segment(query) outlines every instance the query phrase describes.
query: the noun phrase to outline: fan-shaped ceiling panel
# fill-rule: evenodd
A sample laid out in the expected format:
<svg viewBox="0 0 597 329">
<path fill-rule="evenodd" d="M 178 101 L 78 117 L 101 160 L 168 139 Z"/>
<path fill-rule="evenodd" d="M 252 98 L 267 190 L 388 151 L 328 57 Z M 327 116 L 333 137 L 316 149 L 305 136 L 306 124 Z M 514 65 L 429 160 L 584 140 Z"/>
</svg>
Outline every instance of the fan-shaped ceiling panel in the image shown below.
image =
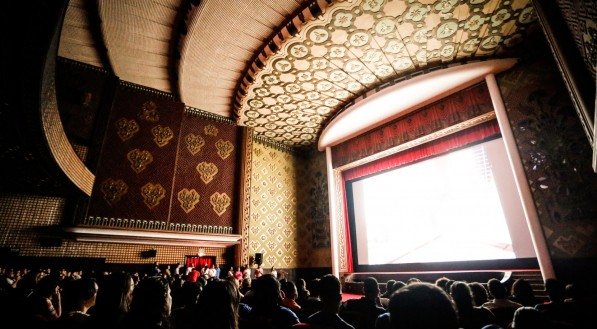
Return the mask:
<svg viewBox="0 0 597 329">
<path fill-rule="evenodd" d="M 149 0 L 145 1 L 133 0 L 121 0 L 117 1 L 98 1 L 99 14 L 102 22 L 101 27 L 108 52 L 114 71 L 121 79 L 167 92 L 171 92 L 169 68 L 170 44 L 178 10 L 182 0 Z"/>
<path fill-rule="evenodd" d="M 284 40 L 278 40 L 280 49 L 257 64 L 253 63 L 237 92 L 236 110 L 239 124 L 254 127 L 257 133 L 293 146 L 309 145 L 314 143 L 323 123 L 352 99 L 386 82 L 429 66 L 492 57 L 507 52 L 508 48 L 521 40 L 528 25 L 535 20 L 531 0 L 472 0 L 468 1 L 450 0 L 371 0 L 363 1 L 351 0 L 333 3 L 318 17 L 305 23 L 298 34 Z"/>
<path fill-rule="evenodd" d="M 237 84 L 250 59 L 259 51 L 263 44 L 285 20 L 310 1 L 288 0 L 244 0 L 226 1 L 204 0 L 189 13 L 188 34 L 182 39 L 181 56 L 179 67 L 179 87 L 182 101 L 187 105 L 226 116 L 231 116 L 231 104 Z"/>
<path fill-rule="evenodd" d="M 104 67 L 102 60 L 92 34 L 93 27 L 90 21 L 92 16 L 88 11 L 89 8 L 84 0 L 71 0 L 68 6 L 63 24 L 58 53 L 59 56 L 71 59 L 98 67 Z"/>
</svg>

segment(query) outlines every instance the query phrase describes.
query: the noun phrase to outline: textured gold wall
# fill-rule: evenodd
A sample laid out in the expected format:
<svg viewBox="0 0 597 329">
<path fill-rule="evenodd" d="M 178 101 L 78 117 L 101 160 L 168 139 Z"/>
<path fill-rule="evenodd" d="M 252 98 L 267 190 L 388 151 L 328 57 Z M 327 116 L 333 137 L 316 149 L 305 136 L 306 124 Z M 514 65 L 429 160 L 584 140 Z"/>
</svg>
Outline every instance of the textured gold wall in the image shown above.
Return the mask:
<svg viewBox="0 0 597 329">
<path fill-rule="evenodd" d="M 120 244 L 81 242 L 64 239 L 60 247 L 42 247 L 39 242 L 40 238 L 47 229 L 59 225 L 62 221 L 66 199 L 57 197 L 6 195 L 0 195 L 0 246 L 20 249 L 20 256 L 49 257 L 90 257 L 105 258 L 107 263 L 122 263 L 139 264 L 157 262 L 166 264 L 171 263 L 184 262 L 185 255 L 196 255 L 199 247 L 184 247 L 153 245 Z M 215 256 L 218 263 L 223 262 L 224 248 L 203 248 L 206 255 Z M 154 258 L 142 258 L 140 253 L 149 249 L 156 249 L 158 255 Z"/>
<path fill-rule="evenodd" d="M 273 266 L 279 268 L 330 267 L 329 230 L 327 203 L 327 186 L 325 178 L 325 156 L 316 153 L 309 157 L 298 156 L 258 142 L 254 142 L 252 152 L 252 174 L 251 179 L 249 236 L 248 243 L 249 255 L 263 252 L 263 266 L 267 268 Z"/>
</svg>

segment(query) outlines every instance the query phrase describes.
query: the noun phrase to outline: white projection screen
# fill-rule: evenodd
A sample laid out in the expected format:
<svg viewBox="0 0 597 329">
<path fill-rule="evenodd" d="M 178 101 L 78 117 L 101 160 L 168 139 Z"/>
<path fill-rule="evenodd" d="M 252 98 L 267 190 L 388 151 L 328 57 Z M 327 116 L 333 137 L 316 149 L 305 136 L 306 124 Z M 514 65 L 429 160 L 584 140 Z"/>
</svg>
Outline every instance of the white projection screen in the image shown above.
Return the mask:
<svg viewBox="0 0 597 329">
<path fill-rule="evenodd" d="M 352 190 L 351 220 L 353 227 L 352 243 L 356 245 L 356 265 L 401 264 L 532 258 L 536 257 L 502 138 L 498 138 L 472 146 L 348 183 L 347 191 Z"/>
</svg>

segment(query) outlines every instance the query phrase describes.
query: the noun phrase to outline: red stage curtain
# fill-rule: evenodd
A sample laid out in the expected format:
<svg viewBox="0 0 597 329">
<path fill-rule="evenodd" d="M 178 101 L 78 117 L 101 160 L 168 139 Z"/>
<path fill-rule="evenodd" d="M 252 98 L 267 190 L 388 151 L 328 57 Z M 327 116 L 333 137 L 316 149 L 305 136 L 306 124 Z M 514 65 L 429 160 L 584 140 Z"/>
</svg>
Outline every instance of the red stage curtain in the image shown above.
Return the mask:
<svg viewBox="0 0 597 329">
<path fill-rule="evenodd" d="M 342 193 L 344 202 L 343 203 L 343 207 L 345 226 L 345 244 L 347 249 L 346 254 L 347 272 L 353 272 L 354 267 L 352 253 L 352 246 L 350 230 L 349 218 L 348 213 L 346 191 L 345 187 L 346 185 L 346 181 L 343 181 L 342 187 Z"/>
<path fill-rule="evenodd" d="M 496 120 L 484 123 L 441 139 L 380 159 L 358 167 L 344 171 L 343 176 L 344 182 L 349 181 L 386 170 L 391 169 L 430 157 L 451 151 L 495 136 L 500 134 L 499 126 Z"/>
<path fill-rule="evenodd" d="M 494 110 L 486 84 L 482 83 L 468 89 L 458 92 L 386 124 L 332 147 L 333 157 L 332 162 L 334 168 L 336 168 L 407 142 L 460 123 Z"/>
</svg>

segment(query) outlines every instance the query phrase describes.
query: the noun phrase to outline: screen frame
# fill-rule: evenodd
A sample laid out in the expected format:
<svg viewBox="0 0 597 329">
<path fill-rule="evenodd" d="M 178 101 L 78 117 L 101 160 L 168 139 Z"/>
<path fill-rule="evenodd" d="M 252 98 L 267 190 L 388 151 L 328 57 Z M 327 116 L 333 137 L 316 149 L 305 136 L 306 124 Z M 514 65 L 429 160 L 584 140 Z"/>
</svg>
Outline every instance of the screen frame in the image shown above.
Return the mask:
<svg viewBox="0 0 597 329">
<path fill-rule="evenodd" d="M 391 171 L 399 168 L 408 166 L 469 147 L 494 139 L 501 138 L 501 135 L 496 137 L 479 141 L 450 151 L 451 152 L 442 153 L 400 166 L 362 177 L 346 182 L 344 187 L 346 199 L 346 222 L 350 237 L 350 248 L 352 256 L 352 264 L 353 272 L 414 272 L 437 271 L 462 271 L 481 270 L 485 271 L 490 270 L 520 270 L 538 267 L 538 262 L 536 257 L 526 258 L 459 261 L 434 262 L 392 264 L 380 264 L 370 265 L 360 264 L 358 260 L 356 222 L 354 209 L 353 190 L 353 183 Z"/>
</svg>

